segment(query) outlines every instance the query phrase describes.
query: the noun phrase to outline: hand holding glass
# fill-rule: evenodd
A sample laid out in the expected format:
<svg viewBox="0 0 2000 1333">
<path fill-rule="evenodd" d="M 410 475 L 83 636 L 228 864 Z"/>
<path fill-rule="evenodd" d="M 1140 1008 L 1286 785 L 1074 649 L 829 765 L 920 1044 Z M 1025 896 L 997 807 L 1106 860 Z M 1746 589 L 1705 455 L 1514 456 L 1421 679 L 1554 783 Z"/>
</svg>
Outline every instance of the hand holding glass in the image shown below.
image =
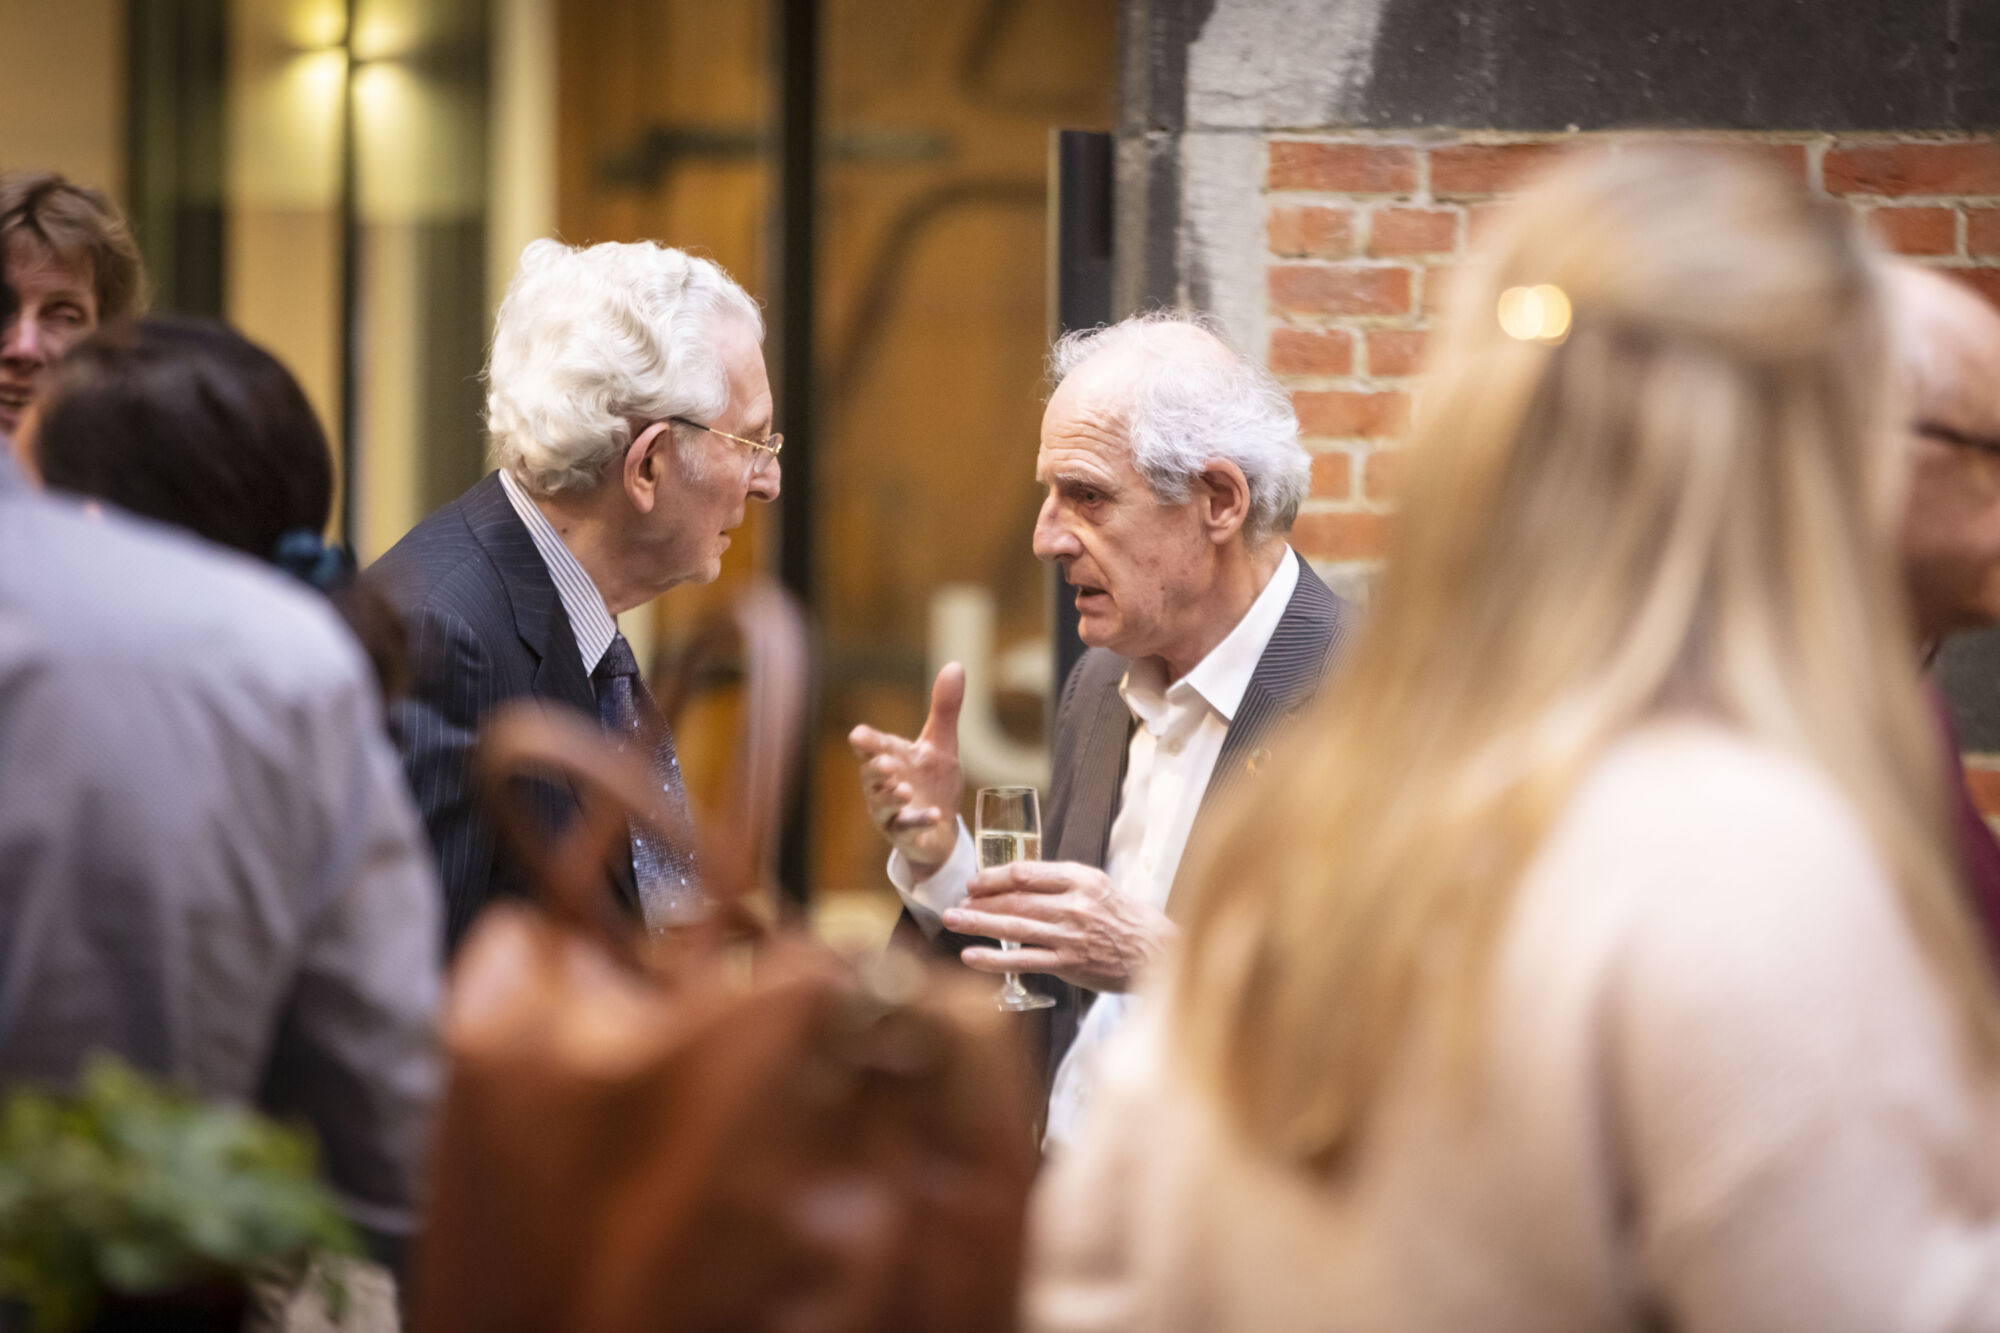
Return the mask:
<svg viewBox="0 0 2000 1333">
<path fill-rule="evenodd" d="M 1037 791 L 1028 787 L 983 787 L 976 794 L 975 837 L 978 867 L 983 870 L 1020 861 L 1040 860 L 1041 835 Z M 995 1001 L 1000 1009 L 1018 1012 L 1054 1006 L 1054 997 L 1026 990 L 1015 973 L 1008 973 Z M 1000 940 L 1002 951 L 1014 951 L 1021 947 L 1018 941 Z"/>
</svg>

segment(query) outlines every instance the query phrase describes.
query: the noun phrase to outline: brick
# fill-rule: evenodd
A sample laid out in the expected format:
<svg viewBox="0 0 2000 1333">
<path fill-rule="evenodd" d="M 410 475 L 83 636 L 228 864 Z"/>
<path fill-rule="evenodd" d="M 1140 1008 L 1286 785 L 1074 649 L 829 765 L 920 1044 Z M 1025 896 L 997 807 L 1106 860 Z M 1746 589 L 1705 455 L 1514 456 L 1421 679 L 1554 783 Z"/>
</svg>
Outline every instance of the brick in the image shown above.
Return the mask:
<svg viewBox="0 0 2000 1333">
<path fill-rule="evenodd" d="M 1370 221 L 1368 253 L 1380 257 L 1431 254 L 1450 254 L 1456 250 L 1459 216 L 1456 210 L 1413 208 L 1386 208 L 1375 211 Z"/>
<path fill-rule="evenodd" d="M 1423 330 L 1400 330 L 1382 329 L 1369 331 L 1366 336 L 1367 373 L 1372 376 L 1394 377 L 1419 374 L 1428 334 Z"/>
<path fill-rule="evenodd" d="M 1411 272 L 1406 268 L 1353 265 L 1314 266 L 1286 264 L 1272 266 L 1267 273 L 1270 302 L 1281 309 L 1306 313 L 1330 315 L 1407 314 L 1411 308 Z"/>
<path fill-rule="evenodd" d="M 1431 192 L 1438 196 L 1484 195 L 1506 192 L 1517 188 L 1538 168 L 1549 162 L 1560 150 L 1551 143 L 1516 143 L 1512 144 L 1465 144 L 1431 150 Z"/>
<path fill-rule="evenodd" d="M 1407 425 L 1410 403 L 1409 394 L 1399 391 L 1362 391 L 1296 391 L 1291 399 L 1299 420 L 1302 436 L 1323 438 L 1382 438 L 1397 435 Z"/>
<path fill-rule="evenodd" d="M 1350 498 L 1353 488 L 1353 455 L 1344 450 L 1331 450 L 1313 455 L 1310 492 L 1313 497 L 1332 500 L 1344 500 Z"/>
<path fill-rule="evenodd" d="M 1976 257 L 1987 257 L 2000 256 L 2000 209 L 1966 209 L 1967 227 L 1967 249 L 1969 254 Z"/>
<path fill-rule="evenodd" d="M 1326 207 L 1273 208 L 1267 220 L 1267 238 L 1270 251 L 1277 255 L 1342 258 L 1352 255 L 1354 248 L 1353 214 L 1349 209 Z"/>
<path fill-rule="evenodd" d="M 1964 282 L 1996 306 L 2000 306 L 2000 268 L 1988 267 L 1944 269 L 1949 276 Z"/>
<path fill-rule="evenodd" d="M 1307 559 L 1331 561 L 1366 559 L 1382 556 L 1386 548 L 1389 515 L 1357 511 L 1301 514 L 1296 521 L 1288 539 Z"/>
<path fill-rule="evenodd" d="M 1400 453 L 1397 449 L 1383 449 L 1370 452 L 1363 461 L 1363 493 L 1369 502 L 1383 502 L 1392 500 Z"/>
<path fill-rule="evenodd" d="M 1922 142 L 1830 148 L 1823 159 L 1823 179 L 1828 192 L 1834 194 L 1869 194 L 1899 197 L 1914 195 L 1980 195 L 2000 193 L 2000 143 L 1979 141 L 1951 143 Z"/>
<path fill-rule="evenodd" d="M 1299 189 L 1368 194 L 1411 194 L 1416 188 L 1416 158 L 1414 149 L 1364 144 L 1280 141 L 1270 144 L 1268 184 L 1272 190 Z"/>
<path fill-rule="evenodd" d="M 1345 330 L 1311 330 L 1276 328 L 1271 334 L 1269 367 L 1275 375 L 1297 375 L 1344 376 L 1353 373 L 1353 334 Z"/>
<path fill-rule="evenodd" d="M 1449 295 L 1449 289 L 1452 276 L 1456 270 L 1451 266 L 1429 268 L 1424 269 L 1422 310 L 1429 315 L 1441 310 Z"/>
<path fill-rule="evenodd" d="M 1895 253 L 1907 255 L 1948 255 L 1957 253 L 1956 211 L 1950 208 L 1918 207 L 1914 208 L 1880 208 L 1871 210 L 1866 219 L 1869 229 L 1886 248 Z"/>
</svg>

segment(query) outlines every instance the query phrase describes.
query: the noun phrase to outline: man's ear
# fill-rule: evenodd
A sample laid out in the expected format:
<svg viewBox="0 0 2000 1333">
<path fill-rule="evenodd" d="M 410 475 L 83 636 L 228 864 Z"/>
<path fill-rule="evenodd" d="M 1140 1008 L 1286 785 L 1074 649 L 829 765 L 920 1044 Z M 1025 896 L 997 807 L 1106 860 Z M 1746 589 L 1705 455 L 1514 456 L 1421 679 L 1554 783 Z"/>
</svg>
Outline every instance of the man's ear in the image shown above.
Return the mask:
<svg viewBox="0 0 2000 1333">
<path fill-rule="evenodd" d="M 1233 539 L 1241 532 L 1249 516 L 1250 492 L 1246 477 L 1234 462 L 1224 459 L 1212 459 L 1204 465 L 1195 480 L 1194 495 L 1205 532 L 1212 543 L 1222 545 Z"/>
<path fill-rule="evenodd" d="M 622 458 L 622 485 L 635 509 L 642 514 L 649 514 L 657 502 L 662 488 L 667 484 L 665 448 L 672 444 L 669 423 L 659 422 L 650 426 L 635 437 Z"/>
</svg>

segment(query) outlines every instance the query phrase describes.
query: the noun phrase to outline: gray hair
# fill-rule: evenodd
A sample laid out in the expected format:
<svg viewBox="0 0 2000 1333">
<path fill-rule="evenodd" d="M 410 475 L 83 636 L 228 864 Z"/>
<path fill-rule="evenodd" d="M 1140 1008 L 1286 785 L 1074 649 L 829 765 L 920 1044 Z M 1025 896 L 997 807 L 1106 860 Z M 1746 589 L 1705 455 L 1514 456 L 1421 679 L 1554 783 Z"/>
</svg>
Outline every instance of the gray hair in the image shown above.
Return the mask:
<svg viewBox="0 0 2000 1333">
<path fill-rule="evenodd" d="M 1130 348 L 1139 354 L 1128 419 L 1133 464 L 1157 500 L 1170 505 L 1187 501 L 1194 477 L 1217 458 L 1234 463 L 1247 479 L 1250 503 L 1244 534 L 1254 542 L 1288 532 L 1309 487 L 1311 462 L 1299 439 L 1299 426 L 1288 396 L 1266 369 L 1235 350 L 1212 318 L 1191 310 L 1163 310 L 1133 316 L 1114 325 L 1066 334 L 1054 345 L 1048 363 L 1052 387 L 1101 352 Z"/>
<path fill-rule="evenodd" d="M 546 238 L 529 243 L 499 309 L 488 365 L 487 421 L 495 462 L 533 494 L 593 487 L 633 439 L 633 426 L 679 416 L 705 423 L 727 410 L 729 393 L 725 369 L 715 349 L 715 329 L 726 318 L 748 319 L 761 342 L 764 327 L 756 303 L 716 263 L 650 242 L 608 243 L 580 249 Z"/>
</svg>

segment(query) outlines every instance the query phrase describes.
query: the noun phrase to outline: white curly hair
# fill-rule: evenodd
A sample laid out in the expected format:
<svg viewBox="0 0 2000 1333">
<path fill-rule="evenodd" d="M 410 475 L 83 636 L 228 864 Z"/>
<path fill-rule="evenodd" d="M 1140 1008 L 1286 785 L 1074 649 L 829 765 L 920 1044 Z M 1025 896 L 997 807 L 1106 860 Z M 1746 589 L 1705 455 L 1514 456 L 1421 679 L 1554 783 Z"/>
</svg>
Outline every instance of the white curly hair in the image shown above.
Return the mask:
<svg viewBox="0 0 2000 1333">
<path fill-rule="evenodd" d="M 706 423 L 727 409 L 729 388 L 713 335 L 721 320 L 747 319 L 762 340 L 763 322 L 755 301 L 714 262 L 648 241 L 576 247 L 545 238 L 528 244 L 498 312 L 487 370 L 487 421 L 494 461 L 532 494 L 594 487 L 633 439 L 633 427 L 677 416 Z"/>
</svg>

